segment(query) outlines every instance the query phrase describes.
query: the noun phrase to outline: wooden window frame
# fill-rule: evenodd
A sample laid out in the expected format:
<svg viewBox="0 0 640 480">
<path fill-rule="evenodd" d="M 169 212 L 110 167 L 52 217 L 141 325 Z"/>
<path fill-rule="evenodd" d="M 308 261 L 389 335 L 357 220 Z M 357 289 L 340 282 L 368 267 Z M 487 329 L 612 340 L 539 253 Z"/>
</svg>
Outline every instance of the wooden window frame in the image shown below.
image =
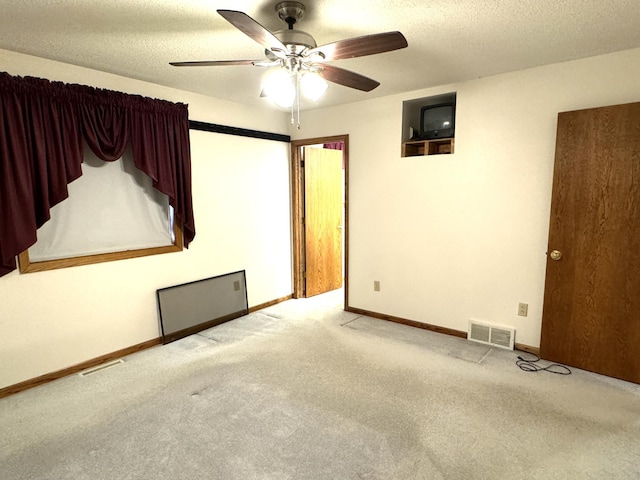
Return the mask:
<svg viewBox="0 0 640 480">
<path fill-rule="evenodd" d="M 63 268 L 94 264 L 153 255 L 183 251 L 183 232 L 180 222 L 176 220 L 174 223 L 174 236 L 175 240 L 172 245 L 163 246 L 106 253 L 71 257 L 44 261 L 30 262 L 28 250 L 26 250 L 18 256 L 19 269 L 21 273 L 28 273 L 39 272 Z"/>
</svg>

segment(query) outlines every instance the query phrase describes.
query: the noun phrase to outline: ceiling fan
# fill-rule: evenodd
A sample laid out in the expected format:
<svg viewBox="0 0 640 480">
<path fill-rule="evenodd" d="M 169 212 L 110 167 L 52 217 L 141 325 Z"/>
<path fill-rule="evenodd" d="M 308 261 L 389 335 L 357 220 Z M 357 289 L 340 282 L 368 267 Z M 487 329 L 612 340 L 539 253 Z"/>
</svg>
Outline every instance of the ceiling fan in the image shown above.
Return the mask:
<svg viewBox="0 0 640 480">
<path fill-rule="evenodd" d="M 298 86 L 295 82 L 299 82 L 308 74 L 313 74 L 334 83 L 367 92 L 377 87 L 379 82 L 354 72 L 325 63 L 330 61 L 358 57 L 391 51 L 407 47 L 407 42 L 403 34 L 397 31 L 355 37 L 319 46 L 311 35 L 303 31 L 295 29 L 294 25 L 302 18 L 305 12 L 305 5 L 294 1 L 284 1 L 277 4 L 275 9 L 279 17 L 288 25 L 288 29 L 271 32 L 243 12 L 230 10 L 216 10 L 220 15 L 242 32 L 265 48 L 265 59 L 251 60 L 233 60 L 170 62 L 172 66 L 213 66 L 250 65 L 264 67 L 281 67 L 294 82 L 295 93 L 299 103 Z"/>
</svg>

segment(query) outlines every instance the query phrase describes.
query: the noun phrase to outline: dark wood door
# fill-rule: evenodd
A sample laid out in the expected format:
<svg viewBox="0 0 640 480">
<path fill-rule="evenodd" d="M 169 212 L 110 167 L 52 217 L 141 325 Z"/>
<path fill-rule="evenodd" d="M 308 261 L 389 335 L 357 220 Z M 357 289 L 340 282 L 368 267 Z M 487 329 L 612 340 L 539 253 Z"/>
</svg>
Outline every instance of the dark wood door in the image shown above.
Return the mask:
<svg viewBox="0 0 640 480">
<path fill-rule="evenodd" d="M 306 277 L 305 293 L 307 297 L 337 289 L 342 286 L 342 212 L 343 208 L 342 193 L 342 151 L 318 148 L 304 147 L 305 209 L 304 233 L 305 237 L 305 269 Z"/>
<path fill-rule="evenodd" d="M 541 340 L 541 356 L 546 359 L 640 384 L 640 103 L 559 113 L 553 187 Z"/>
</svg>

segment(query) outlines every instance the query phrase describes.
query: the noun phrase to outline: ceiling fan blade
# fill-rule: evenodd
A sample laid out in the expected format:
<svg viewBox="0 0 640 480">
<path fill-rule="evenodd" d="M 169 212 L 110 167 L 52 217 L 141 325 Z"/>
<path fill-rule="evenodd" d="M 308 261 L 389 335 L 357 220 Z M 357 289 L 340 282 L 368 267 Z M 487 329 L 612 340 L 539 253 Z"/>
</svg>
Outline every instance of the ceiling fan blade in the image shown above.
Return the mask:
<svg viewBox="0 0 640 480">
<path fill-rule="evenodd" d="M 259 64 L 264 63 L 264 60 L 223 60 L 221 61 L 197 61 L 175 62 L 168 62 L 173 66 L 183 67 L 184 66 L 218 66 L 241 65 L 255 65 Z"/>
<path fill-rule="evenodd" d="M 234 26 L 258 43 L 275 54 L 280 57 L 284 57 L 287 51 L 286 46 L 268 30 L 243 12 L 230 10 L 217 10 L 218 13 Z"/>
<path fill-rule="evenodd" d="M 374 80 L 351 71 L 330 65 L 323 65 L 317 73 L 326 80 L 345 86 L 367 92 L 376 88 L 380 83 Z"/>
<path fill-rule="evenodd" d="M 408 45 L 406 38 L 399 31 L 394 31 L 351 38 L 324 45 L 308 50 L 305 54 L 306 57 L 310 57 L 315 54 L 321 54 L 326 61 L 358 57 L 391 51 L 407 47 Z"/>
</svg>

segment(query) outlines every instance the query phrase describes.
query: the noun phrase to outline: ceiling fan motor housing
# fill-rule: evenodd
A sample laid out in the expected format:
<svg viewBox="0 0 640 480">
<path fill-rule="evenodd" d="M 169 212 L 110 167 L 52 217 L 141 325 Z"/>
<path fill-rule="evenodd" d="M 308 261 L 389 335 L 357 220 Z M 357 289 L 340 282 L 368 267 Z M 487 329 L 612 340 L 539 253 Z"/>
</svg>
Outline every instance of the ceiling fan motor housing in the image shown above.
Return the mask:
<svg viewBox="0 0 640 480">
<path fill-rule="evenodd" d="M 286 30 L 282 30 L 274 32 L 274 35 L 284 44 L 290 48 L 292 46 L 297 49 L 291 53 L 298 53 L 306 48 L 314 48 L 317 46 L 315 40 L 309 33 L 295 29 L 290 29 Z"/>
<path fill-rule="evenodd" d="M 288 49 L 290 54 L 299 55 L 307 49 L 316 48 L 317 44 L 312 36 L 306 32 L 294 29 L 287 29 L 273 32 L 274 36 L 280 40 Z M 265 49 L 265 55 L 272 61 L 278 58 L 272 51 Z"/>
</svg>

